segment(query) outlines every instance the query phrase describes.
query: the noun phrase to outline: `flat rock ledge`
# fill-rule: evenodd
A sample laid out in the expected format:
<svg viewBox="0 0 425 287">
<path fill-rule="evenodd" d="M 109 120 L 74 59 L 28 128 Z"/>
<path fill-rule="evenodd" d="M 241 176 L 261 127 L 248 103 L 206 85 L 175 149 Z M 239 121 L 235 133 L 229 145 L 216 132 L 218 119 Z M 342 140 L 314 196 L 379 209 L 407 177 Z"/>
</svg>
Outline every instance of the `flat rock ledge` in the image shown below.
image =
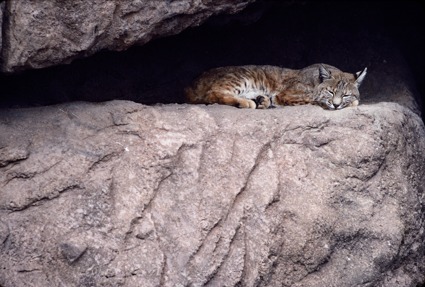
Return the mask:
<svg viewBox="0 0 425 287">
<path fill-rule="evenodd" d="M 242 110 L 230 107 L 177 105 L 147 106 L 125 101 L 114 101 L 100 104 L 76 103 L 48 107 L 0 111 L 0 283 L 1 287 L 32 286 L 336 286 L 416 286 L 424 282 L 425 266 L 424 244 L 425 128 L 420 118 L 402 106 L 392 103 L 364 105 L 339 111 L 326 111 L 312 105 L 269 110 Z"/>
</svg>

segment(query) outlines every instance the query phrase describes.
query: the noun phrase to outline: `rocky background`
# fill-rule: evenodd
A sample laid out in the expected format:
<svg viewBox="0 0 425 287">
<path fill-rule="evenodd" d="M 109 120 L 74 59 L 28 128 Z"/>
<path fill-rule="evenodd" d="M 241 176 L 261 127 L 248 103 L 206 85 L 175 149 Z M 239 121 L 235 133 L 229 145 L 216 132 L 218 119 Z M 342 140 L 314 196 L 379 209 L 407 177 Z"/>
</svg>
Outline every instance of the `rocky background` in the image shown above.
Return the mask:
<svg viewBox="0 0 425 287">
<path fill-rule="evenodd" d="M 336 286 L 423 286 L 425 279 L 425 128 L 420 116 L 423 90 L 424 10 L 417 2 L 312 2 L 201 0 L 113 1 L 16 1 L 0 1 L 1 43 L 0 108 L 0 286 Z M 268 64 L 299 68 L 322 61 L 352 73 L 368 66 L 368 74 L 361 89 L 362 101 L 359 107 L 336 111 L 326 111 L 314 106 L 289 107 L 264 111 L 218 106 L 196 106 L 184 104 L 181 89 L 203 70 L 214 66 L 249 64 Z"/>
</svg>

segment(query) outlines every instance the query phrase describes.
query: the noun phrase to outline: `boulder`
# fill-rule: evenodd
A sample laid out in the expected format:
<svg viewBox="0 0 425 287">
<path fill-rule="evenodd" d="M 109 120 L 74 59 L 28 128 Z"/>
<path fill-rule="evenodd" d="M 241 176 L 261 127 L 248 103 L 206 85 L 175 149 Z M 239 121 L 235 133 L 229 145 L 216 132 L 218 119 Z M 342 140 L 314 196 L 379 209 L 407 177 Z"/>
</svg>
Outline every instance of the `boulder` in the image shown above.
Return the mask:
<svg viewBox="0 0 425 287">
<path fill-rule="evenodd" d="M 4 14 L 0 22 L 3 20 L 2 71 L 11 72 L 27 69 L 41 68 L 64 63 L 68 63 L 74 59 L 83 57 L 104 49 L 117 51 L 124 50 L 133 45 L 141 45 L 155 38 L 162 36 L 176 34 L 188 27 L 198 25 L 212 15 L 222 13 L 234 13 L 241 10 L 255 0 L 222 0 L 218 1 L 204 0 L 179 0 L 175 1 L 163 0 L 136 1 L 132 0 L 66 1 L 53 1 L 49 0 L 31 1 L 19 1 L 7 0 L 1 5 L 6 7 L 0 9 L 0 17 Z"/>
<path fill-rule="evenodd" d="M 0 5 L 0 27 L 3 27 L 3 16 L 5 4 L 5 2 L 1 2 Z M 0 55 L 2 55 L 2 33 L 0 33 Z"/>
<path fill-rule="evenodd" d="M 338 111 L 327 111 L 315 106 L 302 106 L 268 110 L 244 110 L 223 106 L 166 105 L 149 106 L 123 101 L 92 104 L 79 102 L 46 107 L 0 111 L 0 285 L 4 287 L 21 286 L 334 286 L 415 286 L 424 282 L 425 266 L 424 244 L 425 128 L 419 116 L 403 106 L 393 103 L 366 104 Z"/>
</svg>

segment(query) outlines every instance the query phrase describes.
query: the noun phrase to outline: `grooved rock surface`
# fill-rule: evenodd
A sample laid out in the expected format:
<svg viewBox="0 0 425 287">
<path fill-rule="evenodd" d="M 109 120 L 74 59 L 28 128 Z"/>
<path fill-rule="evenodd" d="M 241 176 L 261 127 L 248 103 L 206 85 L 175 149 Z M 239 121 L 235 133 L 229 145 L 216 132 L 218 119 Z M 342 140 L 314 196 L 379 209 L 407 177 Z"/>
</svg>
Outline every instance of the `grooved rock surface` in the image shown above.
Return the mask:
<svg viewBox="0 0 425 287">
<path fill-rule="evenodd" d="M 0 11 L 4 10 L 3 20 L 2 70 L 8 72 L 32 68 L 41 68 L 63 63 L 67 63 L 74 59 L 93 54 L 101 49 L 116 50 L 124 50 L 135 44 L 141 45 L 156 37 L 176 34 L 190 26 L 198 25 L 212 15 L 220 13 L 234 13 L 241 10 L 254 0 L 222 0 L 218 1 L 204 0 L 179 0 L 175 1 L 165 0 L 105 0 L 89 1 L 85 0 L 71 1 L 53 1 L 49 0 L 23 1 L 7 0 L 0 4 Z"/>
<path fill-rule="evenodd" d="M 303 106 L 269 110 L 241 110 L 230 107 L 175 105 L 150 107 L 130 102 L 115 101 L 101 104 L 77 103 L 39 108 L 0 111 L 0 285 L 4 287 L 21 286 L 329 286 L 415 286 L 424 280 L 424 239 L 425 133 L 423 124 L 417 115 L 397 104 L 382 103 L 335 111 L 326 111 L 314 106 Z"/>
</svg>

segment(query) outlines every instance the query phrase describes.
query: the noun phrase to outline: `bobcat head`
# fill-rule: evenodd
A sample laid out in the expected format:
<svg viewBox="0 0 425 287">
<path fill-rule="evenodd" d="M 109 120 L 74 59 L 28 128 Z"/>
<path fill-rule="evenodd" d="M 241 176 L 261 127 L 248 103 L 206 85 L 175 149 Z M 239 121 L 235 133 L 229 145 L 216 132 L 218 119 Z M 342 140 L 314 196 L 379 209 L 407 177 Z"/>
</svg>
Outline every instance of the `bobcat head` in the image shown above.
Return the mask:
<svg viewBox="0 0 425 287">
<path fill-rule="evenodd" d="M 317 86 L 315 90 L 313 101 L 324 108 L 332 110 L 339 110 L 351 106 L 357 106 L 359 103 L 359 96 L 360 98 L 359 88 L 367 73 L 367 67 L 362 71 L 355 74 L 346 73 L 339 71 L 332 72 L 330 69 L 326 69 L 322 64 L 319 68 L 319 78 L 320 82 Z"/>
</svg>

